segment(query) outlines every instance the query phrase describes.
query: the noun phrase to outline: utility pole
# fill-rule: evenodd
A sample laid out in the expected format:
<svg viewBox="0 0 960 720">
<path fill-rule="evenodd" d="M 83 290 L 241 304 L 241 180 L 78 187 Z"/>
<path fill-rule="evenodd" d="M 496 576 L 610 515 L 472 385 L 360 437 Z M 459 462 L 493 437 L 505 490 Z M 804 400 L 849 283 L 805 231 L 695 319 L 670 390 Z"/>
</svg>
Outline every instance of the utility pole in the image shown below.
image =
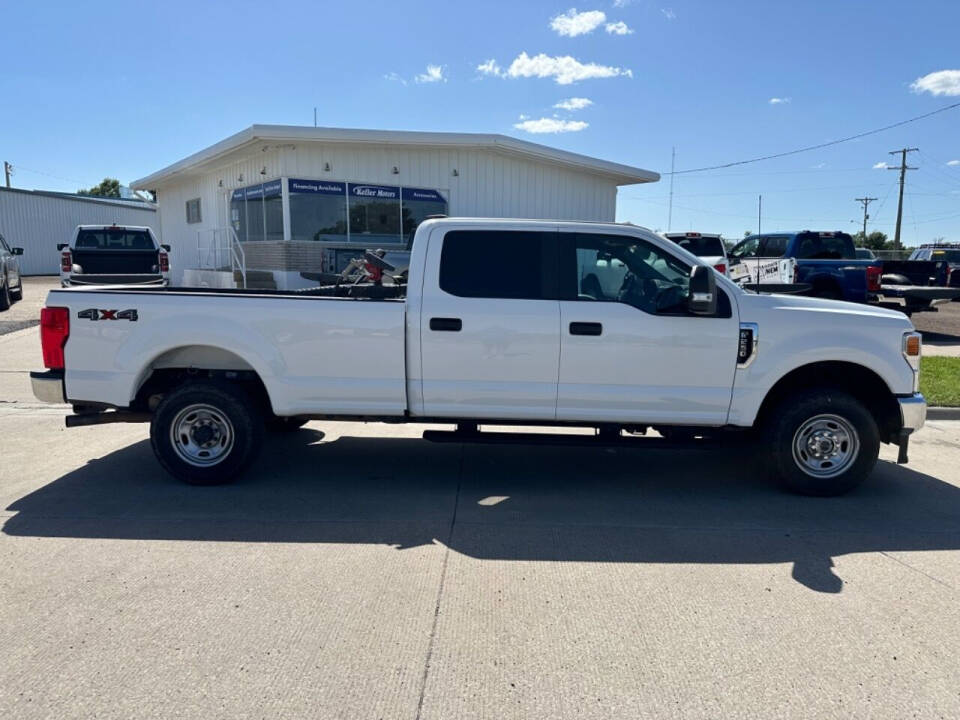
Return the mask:
<svg viewBox="0 0 960 720">
<path fill-rule="evenodd" d="M 905 148 L 895 151 L 889 151 L 891 155 L 901 154 L 901 163 L 899 168 L 895 167 L 887 168 L 900 171 L 899 184 L 899 199 L 894 242 L 894 249 L 898 252 L 901 248 L 901 229 L 903 205 L 903 197 L 906 171 L 916 169 L 912 167 L 908 167 L 906 163 L 907 153 L 911 152 L 918 151 L 918 148 Z"/>
<path fill-rule="evenodd" d="M 871 197 L 864 197 L 862 198 L 855 198 L 855 200 L 863 205 L 863 239 L 864 245 L 866 244 L 867 232 L 867 220 L 869 219 L 868 208 L 870 203 L 877 200 L 879 198 Z"/>
<path fill-rule="evenodd" d="M 669 192 L 669 203 L 668 216 L 667 231 L 671 231 L 672 219 L 672 209 L 673 195 L 674 179 L 675 157 L 675 146 L 672 147 L 671 162 L 670 189 Z"/>
<path fill-rule="evenodd" d="M 317 127 L 317 108 L 315 105 L 314 110 L 314 127 Z"/>
<path fill-rule="evenodd" d="M 762 195 L 758 195 L 758 228 L 757 235 L 761 234 L 762 218 Z"/>
<path fill-rule="evenodd" d="M 5 161 L 4 162 L 5 183 L 7 188 L 11 188 L 11 180 L 10 180 L 13 167 L 9 162 Z"/>
</svg>

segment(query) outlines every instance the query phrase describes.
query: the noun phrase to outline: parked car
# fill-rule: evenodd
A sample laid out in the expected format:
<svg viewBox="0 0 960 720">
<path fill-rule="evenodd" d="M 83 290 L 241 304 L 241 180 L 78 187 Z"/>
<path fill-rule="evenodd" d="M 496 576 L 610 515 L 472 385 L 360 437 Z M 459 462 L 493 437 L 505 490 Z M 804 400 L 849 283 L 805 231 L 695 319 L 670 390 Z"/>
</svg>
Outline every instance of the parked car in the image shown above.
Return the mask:
<svg viewBox="0 0 960 720">
<path fill-rule="evenodd" d="M 728 275 L 728 268 L 726 248 L 720 234 L 693 232 L 675 233 L 671 232 L 662 234 L 689 252 L 699 257 L 706 263 L 711 265 L 721 274 Z"/>
<path fill-rule="evenodd" d="M 163 287 L 168 284 L 170 268 L 169 257 L 169 245 L 160 245 L 149 227 L 113 225 L 82 225 L 78 226 L 70 243 L 57 245 L 61 255 L 60 283 L 64 287 L 76 285 L 138 285 Z"/>
<path fill-rule="evenodd" d="M 869 248 L 859 247 L 855 247 L 855 256 L 857 259 L 878 260 L 878 259 L 874 252 Z"/>
<path fill-rule="evenodd" d="M 4 237 L 0 234 L 0 311 L 8 309 L 12 303 L 21 299 L 23 294 L 23 288 L 18 257 L 23 254 L 23 249 L 19 247 L 11 247 Z"/>
<path fill-rule="evenodd" d="M 451 218 L 425 221 L 418 227 L 406 285 L 354 284 L 298 291 L 162 289 L 59 289 L 50 292 L 40 325 L 45 372 L 31 373 L 34 394 L 43 401 L 73 404 L 67 426 L 149 421 L 153 451 L 164 468 L 187 483 L 209 485 L 230 481 L 250 464 L 262 443 L 264 424 L 296 427 L 311 418 L 458 424 L 458 432 L 425 434 L 436 441 L 518 441 L 517 434 L 495 435 L 476 431 L 477 424 L 595 426 L 598 435 L 580 440 L 620 446 L 648 442 L 634 437 L 651 427 L 670 437 L 674 429 L 720 434 L 756 429 L 763 441 L 748 461 L 762 463 L 792 491 L 821 495 L 843 493 L 870 475 L 882 443 L 897 443 L 904 463 L 910 433 L 923 426 L 927 405 L 917 390 L 921 337 L 902 313 L 807 297 L 763 295 L 745 291 L 683 248 L 643 228 L 616 224 Z M 526 434 L 521 442 L 579 442 L 570 436 Z"/>
<path fill-rule="evenodd" d="M 794 282 L 809 285 L 807 294 L 817 297 L 865 303 L 880 290 L 881 266 L 877 260 L 857 259 L 852 237 L 845 232 L 803 230 L 799 232 L 779 232 L 748 236 L 728 253 L 732 274 L 738 263 L 749 258 L 796 258 L 796 266 Z"/>
</svg>

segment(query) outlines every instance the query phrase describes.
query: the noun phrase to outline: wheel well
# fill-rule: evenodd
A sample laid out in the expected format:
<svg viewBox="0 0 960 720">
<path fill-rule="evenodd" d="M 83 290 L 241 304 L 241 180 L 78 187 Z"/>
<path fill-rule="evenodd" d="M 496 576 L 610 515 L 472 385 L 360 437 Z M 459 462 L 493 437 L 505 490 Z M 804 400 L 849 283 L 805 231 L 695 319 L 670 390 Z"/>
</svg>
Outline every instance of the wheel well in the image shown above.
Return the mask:
<svg viewBox="0 0 960 720">
<path fill-rule="evenodd" d="M 791 394 L 815 388 L 835 388 L 851 394 L 867 407 L 876 420 L 882 442 L 894 442 L 901 425 L 900 409 L 895 397 L 883 379 L 869 368 L 853 363 L 837 361 L 811 363 L 790 371 L 771 388 L 760 407 L 755 425 L 761 426 L 780 401 Z"/>
<path fill-rule="evenodd" d="M 225 350 L 210 346 L 188 346 L 170 350 L 155 358 L 148 368 L 131 405 L 131 409 L 153 411 L 167 392 L 191 380 L 210 379 L 233 383 L 242 387 L 259 407 L 266 413 L 272 413 L 268 392 L 259 375 L 248 363 L 238 356 Z"/>
</svg>

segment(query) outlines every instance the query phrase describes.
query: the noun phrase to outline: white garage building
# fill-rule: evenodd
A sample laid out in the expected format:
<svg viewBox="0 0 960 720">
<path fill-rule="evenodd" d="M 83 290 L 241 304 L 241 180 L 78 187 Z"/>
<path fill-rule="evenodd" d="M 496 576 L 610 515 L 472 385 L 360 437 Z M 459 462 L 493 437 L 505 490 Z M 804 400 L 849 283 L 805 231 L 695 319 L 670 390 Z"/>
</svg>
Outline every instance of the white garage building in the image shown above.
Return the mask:
<svg viewBox="0 0 960 720">
<path fill-rule="evenodd" d="M 24 253 L 20 260 L 21 272 L 25 275 L 58 274 L 60 269 L 60 254 L 56 245 L 70 241 L 77 224 L 112 224 L 151 227 L 156 233 L 159 227 L 157 210 L 152 204 L 138 200 L 103 198 L 55 192 L 0 187 L 0 232 L 11 246 L 23 247 Z"/>
<path fill-rule="evenodd" d="M 231 284 L 245 273 L 248 285 L 286 289 L 312 284 L 298 277 L 302 270 L 338 270 L 365 248 L 383 248 L 401 264 L 414 227 L 428 215 L 535 218 L 614 221 L 618 186 L 658 181 L 657 173 L 494 134 L 391 131 L 264 125 L 255 125 L 134 183 L 132 188 L 156 191 L 162 241 L 172 246 L 172 266 L 175 284 Z"/>
</svg>

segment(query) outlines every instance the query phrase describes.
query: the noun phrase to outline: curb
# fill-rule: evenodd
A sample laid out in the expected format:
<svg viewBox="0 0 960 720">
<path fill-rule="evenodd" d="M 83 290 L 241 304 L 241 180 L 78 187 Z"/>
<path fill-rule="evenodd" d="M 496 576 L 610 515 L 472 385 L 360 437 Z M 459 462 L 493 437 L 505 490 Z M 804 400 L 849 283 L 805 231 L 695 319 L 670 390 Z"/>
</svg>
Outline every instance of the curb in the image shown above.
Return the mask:
<svg viewBox="0 0 960 720">
<path fill-rule="evenodd" d="M 927 407 L 927 420 L 960 420 L 960 407 Z"/>
</svg>

